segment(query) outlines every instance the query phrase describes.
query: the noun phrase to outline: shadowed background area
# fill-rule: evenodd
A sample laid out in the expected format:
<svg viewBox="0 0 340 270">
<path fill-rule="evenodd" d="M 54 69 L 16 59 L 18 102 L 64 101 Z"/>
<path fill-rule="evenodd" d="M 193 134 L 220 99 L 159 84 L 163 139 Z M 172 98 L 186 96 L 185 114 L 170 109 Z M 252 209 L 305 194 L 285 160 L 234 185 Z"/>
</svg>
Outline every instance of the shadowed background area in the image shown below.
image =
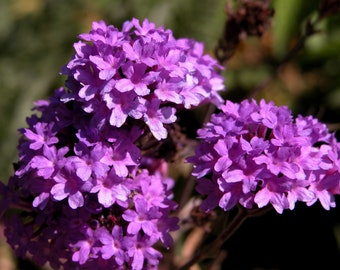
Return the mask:
<svg viewBox="0 0 340 270">
<path fill-rule="evenodd" d="M 123 22 L 134 17 L 141 20 L 147 18 L 156 24 L 172 30 L 176 38 L 187 37 L 204 42 L 206 52 L 217 58 L 227 66 L 223 73 L 227 90 L 223 96 L 233 101 L 240 101 L 245 98 L 273 100 L 278 105 L 286 105 L 296 114 L 311 114 L 328 124 L 329 128 L 335 131 L 340 129 L 340 21 L 338 0 L 287 0 L 259 1 L 260 5 L 255 7 L 249 1 L 205 0 L 170 1 L 164 0 L 73 0 L 1 0 L 0 6 L 0 180 L 5 182 L 13 172 L 11 164 L 17 160 L 16 146 L 19 136 L 17 129 L 26 126 L 25 118 L 30 115 L 34 100 L 47 98 L 57 88 L 63 85 L 65 78 L 59 75 L 60 68 L 68 62 L 73 53 L 72 45 L 77 39 L 78 34 L 89 31 L 92 21 L 102 20 L 120 29 Z M 312 259 L 315 264 L 327 261 L 326 269 L 340 269 L 338 246 L 340 239 L 340 210 L 334 209 L 327 212 L 316 205 L 309 208 L 297 206 L 296 211 L 279 216 L 275 213 L 246 222 L 226 246 L 228 256 L 225 265 L 230 269 L 297 269 L 304 266 L 303 262 Z M 15 260 L 4 242 L 0 251 L 0 269 L 34 269 L 27 261 Z M 201 110 L 190 116 L 188 135 L 195 136 L 195 130 L 206 113 Z M 289 263 L 297 259 L 296 268 Z M 186 115 L 182 115 L 183 123 Z M 289 251 L 283 247 L 288 245 Z M 2 266 L 3 262 L 9 266 Z"/>
</svg>

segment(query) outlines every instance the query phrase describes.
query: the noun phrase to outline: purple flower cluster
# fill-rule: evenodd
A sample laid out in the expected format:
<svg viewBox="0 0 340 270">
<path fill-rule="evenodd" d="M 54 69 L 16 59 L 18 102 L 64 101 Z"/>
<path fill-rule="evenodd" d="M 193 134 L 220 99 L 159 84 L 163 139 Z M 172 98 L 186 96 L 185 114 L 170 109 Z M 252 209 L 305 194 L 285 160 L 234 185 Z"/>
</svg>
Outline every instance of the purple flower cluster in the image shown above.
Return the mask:
<svg viewBox="0 0 340 270">
<path fill-rule="evenodd" d="M 20 129 L 22 136 L 18 146 L 19 160 L 15 167 L 15 173 L 9 180 L 8 185 L 0 187 L 2 198 L 0 207 L 1 213 L 12 207 L 23 209 L 14 212 L 6 224 L 6 237 L 18 256 L 31 255 L 34 262 L 42 265 L 48 262 L 55 269 L 156 269 L 162 256 L 155 246 L 160 245 L 168 248 L 173 244 L 170 232 L 178 229 L 178 219 L 170 216 L 177 206 L 172 197 L 173 180 L 167 177 L 166 153 L 159 153 L 160 145 L 169 140 L 168 129 L 176 121 L 176 110 L 192 108 L 208 102 L 220 105 L 222 99 L 217 93 L 224 88 L 222 78 L 215 70 L 218 66 L 210 56 L 203 54 L 203 44 L 187 39 L 175 39 L 170 31 L 159 28 L 146 20 L 140 25 L 137 19 L 125 23 L 121 32 L 103 22 L 95 22 L 90 33 L 80 35 L 81 41 L 74 44 L 76 54 L 63 69 L 63 74 L 67 75 L 66 88 L 60 88 L 46 101 L 38 101 L 35 105 L 36 114 L 27 119 L 28 127 Z"/>
<path fill-rule="evenodd" d="M 148 127 L 158 141 L 167 137 L 167 131 L 164 125 L 176 122 L 176 110 L 182 108 L 189 109 L 210 101 L 217 105 L 222 104 L 222 99 L 217 92 L 224 89 L 222 77 L 216 71 L 221 68 L 213 58 L 203 54 L 203 44 L 189 39 L 175 39 L 170 30 L 164 30 L 163 27 L 156 28 L 154 24 L 145 19 L 141 26 L 137 19 L 133 19 L 124 23 L 121 31 L 112 26 L 108 26 L 102 21 L 93 23 L 91 31 L 87 34 L 80 34 L 80 41 L 74 44 L 76 52 L 73 58 L 63 69 L 62 73 L 68 76 L 67 86 L 71 91 L 68 98 L 79 101 L 86 112 L 95 114 L 97 122 L 108 121 L 113 127 L 121 127 L 129 118 L 142 120 Z"/>
<path fill-rule="evenodd" d="M 319 200 L 323 207 L 328 210 L 335 205 L 334 195 L 340 193 L 340 145 L 336 140 L 334 134 L 329 132 L 326 126 L 311 116 L 304 117 L 300 115 L 294 119 L 290 110 L 284 106 L 275 106 L 273 102 L 266 103 L 263 99 L 258 103 L 254 100 L 245 100 L 239 104 L 228 101 L 221 107 L 221 111 L 213 115 L 208 123 L 198 131 L 200 142 L 195 151 L 195 155 L 188 158 L 188 162 L 194 164 L 193 175 L 198 178 L 197 191 L 203 195 L 207 195 L 202 204 L 202 209 L 209 211 L 218 207 L 228 211 L 238 203 L 247 208 L 260 207 L 272 205 L 278 213 L 282 213 L 284 209 L 294 209 L 296 201 L 303 201 L 309 206 Z"/>
<path fill-rule="evenodd" d="M 42 113 L 40 117 L 34 115 L 27 121 L 30 127 L 19 130 L 24 135 L 19 144 L 19 162 L 14 176 L 9 179 L 7 189 L 2 188 L 2 195 L 8 198 L 2 201 L 2 208 L 13 206 L 26 210 L 13 215 L 6 225 L 6 237 L 18 256 L 31 255 L 34 262 L 42 265 L 48 262 L 55 269 L 93 269 L 94 265 L 101 270 L 110 265 L 110 269 L 140 269 L 156 267 L 162 257 L 161 253 L 153 246 L 159 243 L 168 248 L 173 244 L 170 232 L 178 228 L 178 219 L 171 216 L 171 212 L 176 209 L 176 204 L 172 199 L 173 180 L 166 176 L 166 164 L 164 160 L 142 154 L 137 142 L 143 131 L 136 126 L 113 127 L 109 125 L 94 126 L 93 119 L 94 115 L 83 111 L 82 105 L 75 101 L 64 102 L 60 101 L 66 92 L 59 88 L 49 102 L 43 101 L 37 102 L 36 109 Z"/>
</svg>

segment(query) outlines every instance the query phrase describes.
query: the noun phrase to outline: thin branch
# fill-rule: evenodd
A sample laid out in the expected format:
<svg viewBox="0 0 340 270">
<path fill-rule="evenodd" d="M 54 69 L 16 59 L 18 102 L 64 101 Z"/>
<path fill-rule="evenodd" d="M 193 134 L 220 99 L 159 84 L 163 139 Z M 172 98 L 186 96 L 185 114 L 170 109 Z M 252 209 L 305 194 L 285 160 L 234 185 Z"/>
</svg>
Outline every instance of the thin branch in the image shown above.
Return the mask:
<svg viewBox="0 0 340 270">
<path fill-rule="evenodd" d="M 237 214 L 226 227 L 214 240 L 209 243 L 203 244 L 201 246 L 202 248 L 197 250 L 196 254 L 187 262 L 182 266 L 177 269 L 180 270 L 187 270 L 196 263 L 200 262 L 205 259 L 214 257 L 218 254 L 220 249 L 225 242 L 234 234 L 247 218 L 262 215 L 272 209 L 271 207 L 251 209 L 247 209 L 242 207 L 238 205 L 238 210 Z"/>
<path fill-rule="evenodd" d="M 269 83 L 273 81 L 277 74 L 281 66 L 286 63 L 293 59 L 304 47 L 307 39 L 314 34 L 317 33 L 316 26 L 320 21 L 322 19 L 319 17 L 313 22 L 310 20 L 308 20 L 305 26 L 305 30 L 304 32 L 300 37 L 295 44 L 279 62 L 277 63 L 276 68 L 273 69 L 271 73 L 265 80 L 255 87 L 252 90 L 248 96 L 249 98 L 253 97 L 259 92 L 265 88 Z"/>
</svg>

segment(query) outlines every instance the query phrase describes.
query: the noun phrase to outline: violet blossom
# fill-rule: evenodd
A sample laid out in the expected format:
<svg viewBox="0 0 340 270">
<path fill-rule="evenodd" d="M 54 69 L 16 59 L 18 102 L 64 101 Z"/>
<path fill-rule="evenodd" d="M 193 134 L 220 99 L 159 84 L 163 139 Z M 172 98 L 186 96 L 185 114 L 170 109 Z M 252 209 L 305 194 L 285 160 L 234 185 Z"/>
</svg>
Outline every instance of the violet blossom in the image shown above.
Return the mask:
<svg viewBox="0 0 340 270">
<path fill-rule="evenodd" d="M 178 113 L 210 103 L 219 110 L 197 133 L 199 142 L 195 149 L 195 154 L 186 160 L 193 165 L 192 175 L 197 178 L 196 192 L 205 197 L 200 208 L 207 212 L 217 208 L 227 211 L 239 204 L 248 209 L 271 206 L 280 214 L 286 209 L 294 209 L 296 202 L 302 202 L 309 206 L 318 201 L 327 210 L 335 206 L 334 194 L 340 194 L 340 145 L 325 125 L 311 116 L 294 116 L 286 106 L 276 106 L 273 102 L 245 100 L 238 104 L 227 100 L 224 105 L 220 92 L 224 90 L 223 79 L 219 72 L 222 68 L 213 58 L 204 53 L 203 44 L 191 39 L 175 39 L 171 31 L 145 20 L 133 19 L 124 23 L 121 30 L 102 21 L 92 23 L 92 30 L 79 36 L 79 41 L 74 43 L 75 52 L 70 61 L 62 69 L 61 74 L 66 76 L 65 86 L 56 90 L 49 100 L 41 100 L 35 103 L 35 113 L 27 119 L 27 127 L 19 130 L 21 137 L 18 144 L 18 161 L 7 185 L 0 183 L 0 214 L 8 212 L 12 207 L 17 209 L 6 222 L 5 234 L 16 255 L 22 257 L 29 255 L 37 265 L 49 264 L 53 269 L 130 269 L 135 270 L 156 269 L 163 256 L 158 247 L 169 249 L 173 243 L 172 232 L 179 229 L 179 219 L 172 215 L 177 208 L 173 192 L 175 181 L 168 176 L 168 153 L 162 149 L 177 146 L 172 132 L 177 127 Z"/>
<path fill-rule="evenodd" d="M 166 125 L 176 122 L 176 111 L 183 108 L 189 109 L 211 101 L 216 105 L 220 105 L 222 100 L 218 92 L 224 89 L 223 79 L 216 71 L 221 68 L 213 58 L 203 54 L 203 44 L 189 39 L 175 39 L 172 32 L 145 20 L 140 24 L 139 20 L 133 19 L 124 23 L 121 32 L 113 26 L 107 25 L 102 21 L 93 23 L 90 33 L 79 35 L 80 40 L 74 45 L 76 52 L 71 61 L 63 68 L 62 73 L 68 76 L 66 85 L 70 91 L 67 98 L 78 101 L 83 107 L 85 111 L 96 114 L 95 118 L 99 121 L 108 121 L 113 127 L 121 127 L 130 118 L 143 120 L 157 140 L 165 139 L 167 135 Z"/>
<path fill-rule="evenodd" d="M 210 211 L 218 207 L 226 211 L 239 204 L 246 208 L 263 207 L 271 204 L 279 214 L 285 209 L 294 209 L 295 203 L 299 201 L 311 205 L 318 200 L 326 210 L 335 207 L 334 195 L 339 193 L 340 169 L 339 162 L 340 144 L 336 141 L 334 133 L 329 132 L 325 124 L 310 116 L 304 117 L 300 115 L 294 119 L 290 110 L 284 106 L 277 106 L 272 102 L 266 102 L 262 100 L 258 103 L 254 100 L 245 100 L 238 104 L 228 101 L 220 108 L 220 112 L 212 115 L 210 121 L 202 128 L 197 131 L 200 142 L 196 148 L 195 155 L 188 158 L 188 162 L 193 164 L 193 175 L 197 177 L 197 191 L 206 197 L 201 206 L 203 210 Z"/>
<path fill-rule="evenodd" d="M 177 207 L 172 194 L 174 180 L 167 176 L 166 154 L 158 151 L 161 144 L 172 140 L 168 132 L 177 121 L 177 111 L 193 108 L 208 103 L 220 106 L 223 102 L 218 92 L 224 89 L 222 76 L 217 72 L 221 68 L 213 58 L 203 54 L 203 44 L 189 39 L 175 39 L 171 31 L 145 20 L 140 24 L 136 18 L 124 23 L 121 31 L 111 25 L 107 25 L 102 21 L 93 23 L 90 32 L 79 36 L 80 40 L 74 44 L 75 53 L 71 60 L 62 70 L 62 74 L 68 76 L 64 87 L 57 89 L 49 99 L 36 102 L 34 108 L 36 113 L 27 118 L 27 127 L 20 129 L 21 137 L 18 146 L 19 159 L 15 166 L 15 171 L 7 186 L 1 185 L 1 208 L 2 214 L 12 207 L 22 209 L 14 214 L 12 219 L 7 220 L 5 233 L 17 256 L 30 255 L 39 266 L 48 263 L 55 269 L 93 269 L 94 264 L 97 269 L 155 269 L 163 256 L 154 245 L 159 244 L 168 249 L 173 243 L 171 232 L 178 229 L 178 218 L 171 216 Z M 145 141 L 157 142 L 146 146 Z"/>
</svg>

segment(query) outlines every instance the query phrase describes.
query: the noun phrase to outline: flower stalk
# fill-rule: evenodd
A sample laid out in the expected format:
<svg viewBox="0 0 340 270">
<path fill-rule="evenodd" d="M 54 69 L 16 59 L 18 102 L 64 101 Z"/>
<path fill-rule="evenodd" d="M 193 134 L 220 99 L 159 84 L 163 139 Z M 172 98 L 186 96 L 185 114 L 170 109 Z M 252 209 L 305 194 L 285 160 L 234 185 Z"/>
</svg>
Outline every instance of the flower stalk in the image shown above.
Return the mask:
<svg viewBox="0 0 340 270">
<path fill-rule="evenodd" d="M 265 214 L 273 208 L 269 207 L 266 207 L 262 209 L 258 208 L 259 209 L 247 209 L 238 205 L 236 214 L 231 221 L 227 223 L 225 227 L 218 235 L 213 238 L 213 240 L 203 241 L 199 248 L 198 248 L 196 252 L 191 259 L 184 264 L 179 267 L 178 270 L 186 270 L 190 269 L 190 267 L 207 259 L 212 259 L 216 258 L 220 251 L 223 244 L 227 242 L 247 219 L 253 217 Z M 205 238 L 209 240 L 209 235 Z M 219 222 L 219 220 L 216 221 Z"/>
</svg>

